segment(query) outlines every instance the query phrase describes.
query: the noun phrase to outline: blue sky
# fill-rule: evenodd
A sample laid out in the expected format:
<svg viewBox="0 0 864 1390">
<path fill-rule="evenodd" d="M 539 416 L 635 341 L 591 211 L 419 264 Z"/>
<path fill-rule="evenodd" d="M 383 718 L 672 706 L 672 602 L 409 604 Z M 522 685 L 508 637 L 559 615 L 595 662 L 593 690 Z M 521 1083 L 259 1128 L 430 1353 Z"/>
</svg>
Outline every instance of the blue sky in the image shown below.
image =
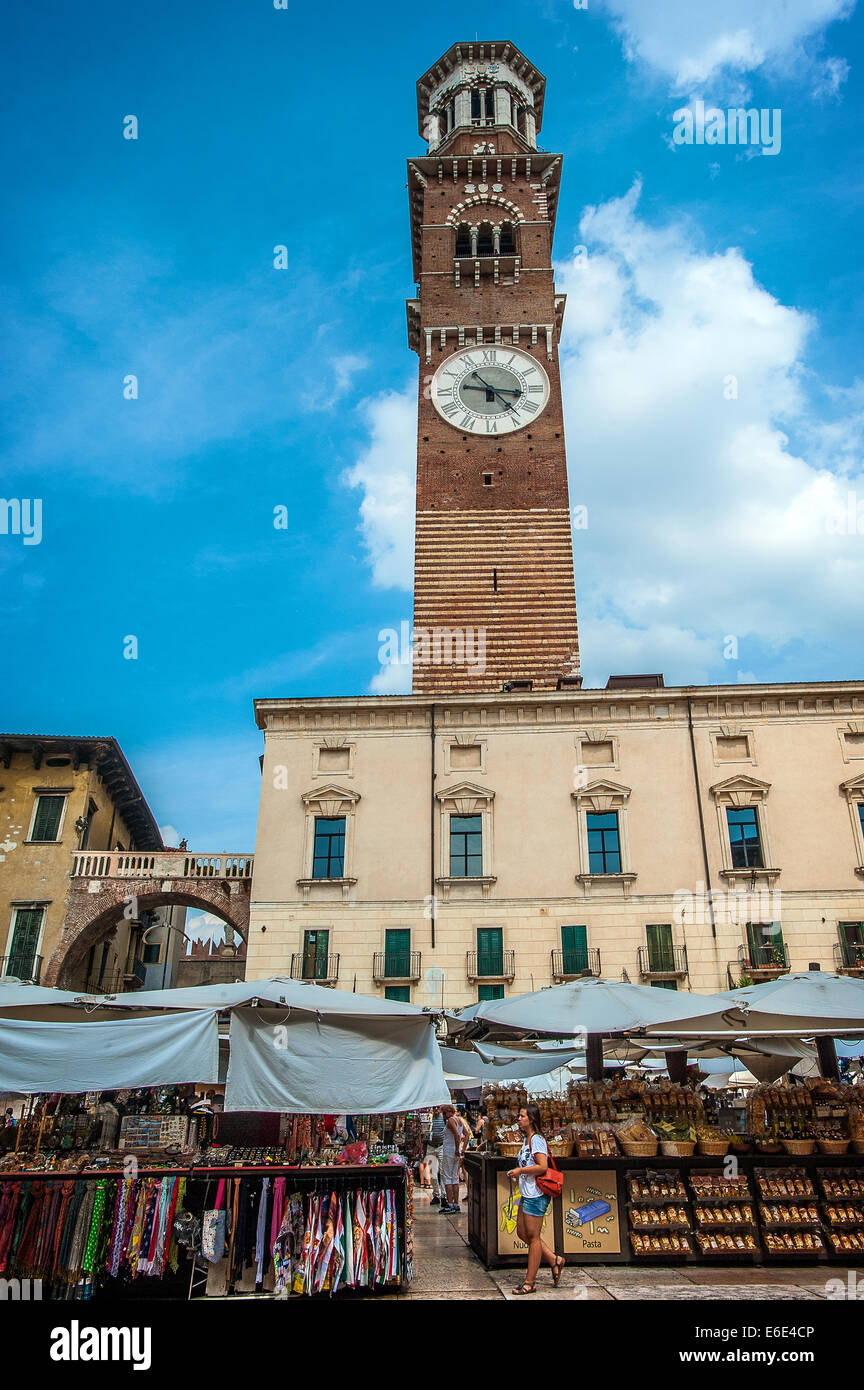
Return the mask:
<svg viewBox="0 0 864 1390">
<path fill-rule="evenodd" d="M 864 671 L 860 606 L 864 535 L 836 523 L 861 503 L 862 139 L 862 12 L 849 0 L 699 6 L 681 0 L 506 3 L 435 6 L 428 15 L 396 5 L 274 8 L 272 0 L 70 6 L 49 1 L 7 16 L 10 75 L 1 99 L 6 172 L 3 495 L 43 499 L 42 543 L 0 534 L 4 726 L 9 730 L 116 735 L 160 821 L 201 850 L 250 849 L 254 840 L 260 744 L 252 698 L 397 689 L 405 671 L 378 670 L 378 632 L 410 617 L 415 358 L 406 345 L 404 298 L 413 294 L 404 159 L 423 150 L 416 128 L 415 79 L 458 38 L 512 38 L 549 79 L 541 145 L 565 155 L 555 252 L 568 306 L 562 345 L 572 502 L 588 507 L 589 528 L 574 535 L 586 684 L 602 685 L 611 671 L 664 670 L 668 682 L 852 678 Z M 696 100 L 782 110 L 782 149 L 775 158 L 741 147 L 674 147 L 672 112 Z M 273 246 L 285 244 L 290 268 L 273 269 Z M 123 139 L 124 116 L 138 117 L 139 139 Z M 138 400 L 122 396 L 127 375 L 138 377 Z M 127 636 L 138 638 L 138 659 L 123 659 Z M 287 507 L 288 527 L 274 529 L 274 507 Z"/>
</svg>

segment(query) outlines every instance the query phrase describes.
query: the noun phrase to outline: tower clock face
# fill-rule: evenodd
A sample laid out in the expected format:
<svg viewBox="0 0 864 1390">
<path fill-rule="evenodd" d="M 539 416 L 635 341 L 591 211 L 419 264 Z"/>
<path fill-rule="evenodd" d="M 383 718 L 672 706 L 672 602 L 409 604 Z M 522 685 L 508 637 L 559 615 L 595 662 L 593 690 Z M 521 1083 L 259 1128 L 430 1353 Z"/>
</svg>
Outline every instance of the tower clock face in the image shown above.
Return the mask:
<svg viewBox="0 0 864 1390">
<path fill-rule="evenodd" d="M 441 417 L 461 431 L 483 436 L 513 433 L 535 421 L 549 403 L 550 387 L 546 372 L 534 357 L 518 348 L 502 345 L 480 346 L 461 350 L 441 363 L 432 378 L 431 399 Z"/>
</svg>

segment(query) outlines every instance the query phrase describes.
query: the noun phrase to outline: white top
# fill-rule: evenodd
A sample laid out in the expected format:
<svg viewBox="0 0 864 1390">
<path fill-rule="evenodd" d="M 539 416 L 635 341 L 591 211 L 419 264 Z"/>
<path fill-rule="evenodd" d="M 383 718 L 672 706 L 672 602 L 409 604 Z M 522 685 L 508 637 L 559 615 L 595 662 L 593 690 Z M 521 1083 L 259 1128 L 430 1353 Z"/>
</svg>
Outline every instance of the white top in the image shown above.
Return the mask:
<svg viewBox="0 0 864 1390">
<path fill-rule="evenodd" d="M 548 1145 L 543 1135 L 533 1134 L 530 1141 L 530 1148 L 527 1140 L 523 1143 L 518 1160 L 518 1167 L 525 1167 L 532 1166 L 535 1161 L 534 1155 L 541 1152 L 548 1154 Z M 520 1174 L 518 1180 L 520 1193 L 523 1198 L 536 1198 L 544 1195 L 538 1187 L 535 1175 Z"/>
</svg>

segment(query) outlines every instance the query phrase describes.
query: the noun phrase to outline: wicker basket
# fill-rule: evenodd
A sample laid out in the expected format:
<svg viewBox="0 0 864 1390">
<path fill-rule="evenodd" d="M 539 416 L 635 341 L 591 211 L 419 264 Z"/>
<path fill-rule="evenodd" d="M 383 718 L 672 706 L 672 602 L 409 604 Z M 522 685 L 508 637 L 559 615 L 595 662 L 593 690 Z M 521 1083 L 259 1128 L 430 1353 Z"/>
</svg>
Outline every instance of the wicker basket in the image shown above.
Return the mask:
<svg viewBox="0 0 864 1390">
<path fill-rule="evenodd" d="M 569 1140 L 548 1142 L 548 1150 L 555 1159 L 571 1157 L 573 1148 L 573 1142 Z"/>
<path fill-rule="evenodd" d="M 629 1141 L 619 1138 L 618 1143 L 624 1155 L 630 1157 L 653 1157 L 657 1155 L 658 1149 L 658 1143 L 657 1139 L 645 1141 Z"/>
<path fill-rule="evenodd" d="M 692 1157 L 696 1146 L 696 1141 L 686 1141 L 664 1140 L 660 1142 L 660 1147 L 662 1155 L 676 1157 Z"/>
<path fill-rule="evenodd" d="M 864 1154 L 864 1138 L 856 1138 L 852 1140 L 852 1146 L 855 1153 L 860 1154 Z"/>
<path fill-rule="evenodd" d="M 817 1144 L 820 1152 L 827 1155 L 842 1155 L 848 1153 L 850 1140 L 841 1140 L 817 1139 Z"/>
<path fill-rule="evenodd" d="M 500 1155 L 509 1158 L 517 1158 L 523 1145 L 519 1142 L 503 1142 L 499 1141 L 497 1147 Z"/>
<path fill-rule="evenodd" d="M 784 1139 L 781 1141 L 787 1154 L 791 1156 L 803 1156 L 812 1155 L 815 1150 L 815 1140 L 811 1139 Z"/>
<path fill-rule="evenodd" d="M 698 1150 L 700 1154 L 715 1156 L 723 1156 L 728 1153 L 730 1140 L 726 1139 L 713 1138 L 709 1139 L 703 1139 L 698 1141 Z"/>
</svg>

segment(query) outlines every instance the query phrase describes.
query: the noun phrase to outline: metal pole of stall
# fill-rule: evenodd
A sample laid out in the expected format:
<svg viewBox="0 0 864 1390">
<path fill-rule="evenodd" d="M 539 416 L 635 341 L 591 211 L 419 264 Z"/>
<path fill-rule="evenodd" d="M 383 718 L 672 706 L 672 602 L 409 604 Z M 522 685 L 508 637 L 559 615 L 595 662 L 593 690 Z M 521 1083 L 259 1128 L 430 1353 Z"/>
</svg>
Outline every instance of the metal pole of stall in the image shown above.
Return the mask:
<svg viewBox="0 0 864 1390">
<path fill-rule="evenodd" d="M 586 1078 L 590 1081 L 600 1081 L 603 1077 L 603 1034 L 589 1033 L 586 1039 Z"/>
<path fill-rule="evenodd" d="M 815 1041 L 820 1072 L 823 1078 L 838 1080 L 840 1076 L 839 1065 L 834 1038 L 826 1035 L 817 1037 Z"/>
</svg>

